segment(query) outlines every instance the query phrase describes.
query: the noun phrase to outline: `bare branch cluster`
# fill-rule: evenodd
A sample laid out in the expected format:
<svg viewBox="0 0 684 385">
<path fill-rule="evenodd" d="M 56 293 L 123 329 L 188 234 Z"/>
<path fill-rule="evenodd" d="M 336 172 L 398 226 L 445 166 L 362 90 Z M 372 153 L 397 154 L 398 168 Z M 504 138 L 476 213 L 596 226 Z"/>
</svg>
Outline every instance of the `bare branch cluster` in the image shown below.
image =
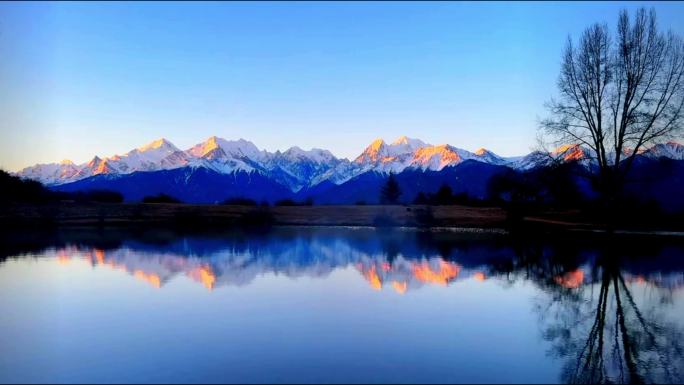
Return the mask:
<svg viewBox="0 0 684 385">
<path fill-rule="evenodd" d="M 642 8 L 638 10 L 633 20 L 625 10 L 620 15 L 616 32 L 613 36 L 606 24 L 596 24 L 585 30 L 576 46 L 569 37 L 562 59 L 561 71 L 558 81 L 559 97 L 548 102 L 546 106 L 550 115 L 540 123 L 544 133 L 558 144 L 578 144 L 590 150 L 602 176 L 618 176 L 628 171 L 635 157 L 648 146 L 670 139 L 680 133 L 684 126 L 684 40 L 671 32 L 664 33 L 659 31 L 654 10 L 648 11 Z"/>
</svg>

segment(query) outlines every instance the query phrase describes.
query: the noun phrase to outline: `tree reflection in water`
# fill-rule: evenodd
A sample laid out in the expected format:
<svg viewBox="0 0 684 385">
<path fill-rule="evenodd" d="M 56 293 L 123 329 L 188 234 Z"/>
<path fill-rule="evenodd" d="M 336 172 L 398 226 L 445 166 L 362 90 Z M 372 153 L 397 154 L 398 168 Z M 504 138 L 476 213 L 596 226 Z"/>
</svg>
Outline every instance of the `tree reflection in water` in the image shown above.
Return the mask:
<svg viewBox="0 0 684 385">
<path fill-rule="evenodd" d="M 558 252 L 552 256 L 548 256 L 548 250 L 535 248 L 522 251 L 519 259 L 495 266 L 494 270 L 510 282 L 521 280 L 531 280 L 545 292 L 534 307 L 539 316 L 543 338 L 551 343 L 550 355 L 565 360 L 561 380 L 568 383 L 678 383 L 684 370 L 683 329 L 673 320 L 667 320 L 667 311 L 672 302 L 673 291 L 655 282 L 633 277 L 620 268 L 625 258 L 616 254 L 615 250 L 598 252 L 589 262 L 579 267 L 578 262 L 583 259 L 572 255 L 572 251 Z M 634 291 L 637 285 L 643 288 L 636 297 Z"/>
</svg>

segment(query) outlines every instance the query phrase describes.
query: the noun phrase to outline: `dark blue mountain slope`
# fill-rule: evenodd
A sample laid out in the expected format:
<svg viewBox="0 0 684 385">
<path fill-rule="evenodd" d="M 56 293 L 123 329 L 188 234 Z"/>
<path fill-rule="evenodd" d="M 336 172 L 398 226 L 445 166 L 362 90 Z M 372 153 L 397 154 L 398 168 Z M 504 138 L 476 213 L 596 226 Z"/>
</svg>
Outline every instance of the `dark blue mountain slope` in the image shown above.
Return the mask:
<svg viewBox="0 0 684 385">
<path fill-rule="evenodd" d="M 187 167 L 178 169 L 149 172 L 140 172 L 114 177 L 103 175 L 88 178 L 72 183 L 56 186 L 52 189 L 59 191 L 71 192 L 103 189 L 117 191 L 123 194 L 126 201 L 139 201 L 146 196 L 155 195 L 162 193 L 175 197 L 186 203 L 218 203 L 229 198 L 241 197 L 252 199 L 258 202 L 263 200 L 271 202 L 292 196 L 290 190 L 284 186 L 256 172 L 249 173 L 241 171 L 230 174 L 223 174 L 204 168 L 194 168 Z"/>
</svg>

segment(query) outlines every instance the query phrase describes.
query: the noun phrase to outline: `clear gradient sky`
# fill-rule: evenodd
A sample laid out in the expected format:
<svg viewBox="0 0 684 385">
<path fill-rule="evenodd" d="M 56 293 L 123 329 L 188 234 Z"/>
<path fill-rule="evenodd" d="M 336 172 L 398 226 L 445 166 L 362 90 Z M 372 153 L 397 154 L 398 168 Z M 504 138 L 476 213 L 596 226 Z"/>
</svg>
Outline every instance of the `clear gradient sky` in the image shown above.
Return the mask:
<svg viewBox="0 0 684 385">
<path fill-rule="evenodd" d="M 338 156 L 354 158 L 375 138 L 417 137 L 434 144 L 448 143 L 471 151 L 482 146 L 506 156 L 527 153 L 534 145 L 538 118 L 544 115 L 543 102 L 555 94 L 561 52 L 568 35 L 575 37 L 592 22 L 605 22 L 614 29 L 620 8 L 634 9 L 646 3 L 568 3 L 388 3 L 26 3 L 0 2 L 0 168 L 14 170 L 37 163 L 55 162 L 67 158 L 80 164 L 96 155 L 105 156 L 122 153 L 164 136 L 183 150 L 214 135 L 230 139 L 245 138 L 270 151 L 293 146 L 327 148 Z M 657 9 L 660 25 L 684 35 L 684 3 L 647 3 Z"/>
</svg>

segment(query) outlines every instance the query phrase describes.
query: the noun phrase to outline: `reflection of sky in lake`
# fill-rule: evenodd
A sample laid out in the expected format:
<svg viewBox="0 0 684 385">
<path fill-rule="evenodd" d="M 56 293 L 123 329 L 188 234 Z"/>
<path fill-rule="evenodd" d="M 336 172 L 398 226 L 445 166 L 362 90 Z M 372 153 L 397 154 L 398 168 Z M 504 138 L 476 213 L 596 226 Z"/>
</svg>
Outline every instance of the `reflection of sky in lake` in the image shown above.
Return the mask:
<svg viewBox="0 0 684 385">
<path fill-rule="evenodd" d="M 645 319 L 676 338 L 682 326 L 684 269 L 667 262 L 684 255 L 678 246 L 664 247 L 641 256 L 629 255 L 615 275 L 591 245 L 581 245 L 570 250 L 478 236 L 428 235 L 411 232 L 378 233 L 365 229 L 281 229 L 269 234 L 167 237 L 162 240 L 131 236 L 97 237 L 71 236 L 12 251 L 0 265 L 0 381 L 185 381 L 198 382 L 265 381 L 532 382 L 571 381 L 568 368 L 575 364 L 594 322 L 592 309 L 607 283 L 625 281 L 617 293 L 629 293 Z M 631 308 L 624 312 L 626 334 L 647 351 L 671 349 L 660 335 L 650 338 Z M 640 367 L 633 375 L 663 380 L 665 371 L 681 381 L 682 357 L 668 350 L 668 362 Z M 609 309 L 615 308 L 614 292 L 606 292 L 606 334 L 621 327 Z M 606 354 L 601 370 L 610 378 L 619 378 L 619 363 L 626 360 Z M 649 364 L 657 356 L 635 352 L 637 366 Z"/>
</svg>

